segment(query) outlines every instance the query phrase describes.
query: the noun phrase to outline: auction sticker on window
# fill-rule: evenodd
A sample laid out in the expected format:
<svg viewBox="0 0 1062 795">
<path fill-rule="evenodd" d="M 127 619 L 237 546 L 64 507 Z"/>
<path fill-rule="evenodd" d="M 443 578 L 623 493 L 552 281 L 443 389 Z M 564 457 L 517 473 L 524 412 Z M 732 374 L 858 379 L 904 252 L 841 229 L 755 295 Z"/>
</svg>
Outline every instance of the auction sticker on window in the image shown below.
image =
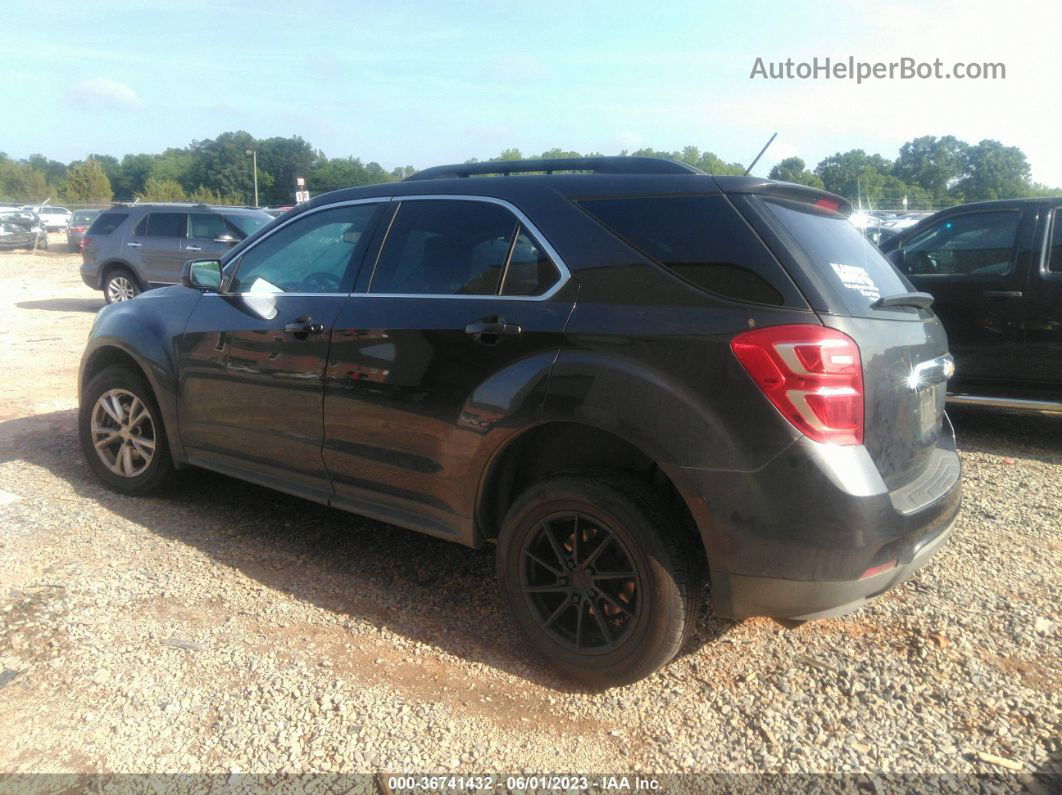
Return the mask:
<svg viewBox="0 0 1062 795">
<path fill-rule="evenodd" d="M 873 300 L 880 299 L 880 290 L 865 267 L 854 265 L 850 265 L 831 262 L 830 265 L 845 287 L 857 291 L 864 297 Z"/>
</svg>

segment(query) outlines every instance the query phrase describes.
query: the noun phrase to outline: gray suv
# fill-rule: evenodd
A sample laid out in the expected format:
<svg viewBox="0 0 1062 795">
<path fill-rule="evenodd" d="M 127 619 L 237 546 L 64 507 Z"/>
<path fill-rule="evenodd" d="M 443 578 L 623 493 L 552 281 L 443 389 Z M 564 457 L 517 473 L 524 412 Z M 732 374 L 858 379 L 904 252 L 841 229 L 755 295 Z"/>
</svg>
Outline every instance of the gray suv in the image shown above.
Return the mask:
<svg viewBox="0 0 1062 795">
<path fill-rule="evenodd" d="M 114 207 L 99 216 L 85 234 L 81 277 L 89 287 L 102 290 L 107 303 L 129 300 L 144 290 L 180 282 L 183 262 L 191 258 L 219 257 L 234 245 L 273 220 L 271 216 L 257 209 L 180 204 L 140 204 Z"/>
</svg>

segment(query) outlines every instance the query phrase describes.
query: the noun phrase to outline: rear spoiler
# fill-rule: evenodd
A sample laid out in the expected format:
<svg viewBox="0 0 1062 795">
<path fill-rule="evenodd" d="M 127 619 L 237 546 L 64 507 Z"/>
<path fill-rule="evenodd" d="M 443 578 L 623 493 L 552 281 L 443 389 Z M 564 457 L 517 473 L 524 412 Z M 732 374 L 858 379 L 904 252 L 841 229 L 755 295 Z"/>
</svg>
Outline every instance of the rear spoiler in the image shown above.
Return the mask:
<svg viewBox="0 0 1062 795">
<path fill-rule="evenodd" d="M 815 205 L 832 212 L 845 216 L 849 215 L 855 210 L 847 199 L 839 195 L 807 186 L 755 177 L 729 176 L 713 176 L 713 179 L 724 193 L 752 194 L 773 197 L 801 203 Z"/>
</svg>

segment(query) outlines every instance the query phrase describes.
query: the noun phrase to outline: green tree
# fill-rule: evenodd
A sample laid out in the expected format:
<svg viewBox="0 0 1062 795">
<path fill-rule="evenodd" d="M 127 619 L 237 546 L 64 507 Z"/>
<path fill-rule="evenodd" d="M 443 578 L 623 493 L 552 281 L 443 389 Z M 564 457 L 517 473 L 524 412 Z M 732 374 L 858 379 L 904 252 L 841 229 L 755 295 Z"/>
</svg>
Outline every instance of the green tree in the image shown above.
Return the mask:
<svg viewBox="0 0 1062 795">
<path fill-rule="evenodd" d="M 810 186 L 821 189 L 824 187 L 823 181 L 815 174 L 806 169 L 804 160 L 794 156 L 779 161 L 771 170 L 768 177 L 773 179 Z"/>
<path fill-rule="evenodd" d="M 91 157 L 72 167 L 62 184 L 61 191 L 64 200 L 68 202 L 83 202 L 87 203 L 104 202 L 109 202 L 113 195 L 111 184 L 103 168 L 97 160 Z"/>
<path fill-rule="evenodd" d="M 850 200 L 855 201 L 872 197 L 880 187 L 884 178 L 891 174 L 891 163 L 879 155 L 869 155 L 861 148 L 842 153 L 837 153 L 826 158 L 817 165 L 814 172 L 822 181 L 826 190 L 844 196 Z"/>
<path fill-rule="evenodd" d="M 150 176 L 145 182 L 143 189 L 135 195 L 138 200 L 144 201 L 167 202 L 183 201 L 187 200 L 187 195 L 180 183 L 172 179 L 162 179 Z"/>
<path fill-rule="evenodd" d="M 893 166 L 893 174 L 911 186 L 916 186 L 928 193 L 932 202 L 943 204 L 948 202 L 953 186 L 963 177 L 968 144 L 952 136 L 923 136 L 907 142 L 901 146 L 898 157 Z"/>
<path fill-rule="evenodd" d="M 171 180 L 176 182 L 186 189 L 193 189 L 197 185 L 192 180 L 191 174 L 194 157 L 191 152 L 186 149 L 169 148 L 160 155 L 156 156 L 150 172 L 149 177 L 158 180 Z"/>
<path fill-rule="evenodd" d="M 964 157 L 965 175 L 955 187 L 964 202 L 1028 196 L 1030 191 L 1030 169 L 1026 156 L 1018 147 L 1004 146 L 1000 141 L 985 139 L 967 149 Z"/>
<path fill-rule="evenodd" d="M 49 184 L 54 185 L 60 184 L 67 174 L 68 170 L 68 166 L 61 162 L 50 159 L 41 154 L 31 154 L 26 160 L 26 164 L 42 173 Z"/>
<path fill-rule="evenodd" d="M 125 199 L 130 199 L 143 190 L 145 182 L 151 174 L 156 161 L 157 156 L 146 154 L 126 154 L 122 159 L 117 175 L 112 180 L 112 186 L 117 197 Z"/>
<path fill-rule="evenodd" d="M 316 194 L 343 188 L 369 184 L 370 180 L 364 164 L 359 159 L 351 157 L 345 158 L 326 158 L 321 156 L 313 168 L 307 179 L 307 188 Z"/>
<path fill-rule="evenodd" d="M 277 137 L 257 141 L 257 160 L 259 175 L 259 191 L 261 203 L 265 205 L 284 205 L 293 203 L 297 177 L 309 178 L 313 168 L 319 157 L 311 145 L 298 135 L 287 138 Z M 243 165 L 249 171 L 250 162 L 244 153 Z"/>
<path fill-rule="evenodd" d="M 26 163 L 11 160 L 6 158 L 0 159 L 0 198 L 16 203 L 30 202 L 37 203 L 50 197 L 51 191 L 44 174 Z"/>
</svg>

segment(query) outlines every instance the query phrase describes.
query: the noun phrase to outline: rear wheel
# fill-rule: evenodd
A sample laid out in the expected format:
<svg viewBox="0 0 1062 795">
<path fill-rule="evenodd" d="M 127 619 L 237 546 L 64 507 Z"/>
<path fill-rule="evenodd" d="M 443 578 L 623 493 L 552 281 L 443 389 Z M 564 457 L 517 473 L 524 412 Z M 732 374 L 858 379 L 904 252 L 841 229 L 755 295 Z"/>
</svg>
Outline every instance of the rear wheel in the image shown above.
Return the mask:
<svg viewBox="0 0 1062 795">
<path fill-rule="evenodd" d="M 100 480 L 111 489 L 128 495 L 144 495 L 158 491 L 166 485 L 175 473 L 159 409 L 149 386 L 141 374 L 122 366 L 112 366 L 101 371 L 89 383 L 82 394 L 79 412 L 79 436 L 86 461 Z"/>
<path fill-rule="evenodd" d="M 570 678 L 598 687 L 629 683 L 649 675 L 674 657 L 696 621 L 701 593 L 700 555 L 693 554 L 689 530 L 668 509 L 660 494 L 640 480 L 619 474 L 600 476 L 557 476 L 533 486 L 518 498 L 506 516 L 498 541 L 497 570 L 501 591 L 516 620 L 535 648 Z"/>
<path fill-rule="evenodd" d="M 115 268 L 108 272 L 103 284 L 103 290 L 106 303 L 108 304 L 130 300 L 141 292 L 138 281 L 130 271 L 124 268 Z"/>
</svg>

